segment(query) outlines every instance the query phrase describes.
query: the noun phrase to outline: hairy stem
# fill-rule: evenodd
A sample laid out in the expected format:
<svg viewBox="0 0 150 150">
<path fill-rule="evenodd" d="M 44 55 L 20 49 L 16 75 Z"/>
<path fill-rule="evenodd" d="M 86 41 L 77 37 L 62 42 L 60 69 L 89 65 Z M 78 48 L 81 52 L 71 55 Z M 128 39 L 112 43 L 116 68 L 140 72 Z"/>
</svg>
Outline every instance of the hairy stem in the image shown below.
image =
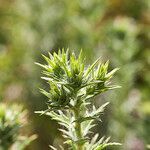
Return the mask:
<svg viewBox="0 0 150 150">
<path fill-rule="evenodd" d="M 77 141 L 80 141 L 83 137 L 82 138 L 82 133 L 81 124 L 78 120 L 80 116 L 80 112 L 79 114 L 80 110 L 79 108 L 77 109 L 78 108 L 74 109 L 74 114 L 73 112 L 74 116 L 74 117 L 76 121 L 75 120 L 75 124 L 74 128 L 75 126 L 75 131 L 77 140 L 76 147 L 77 145 L 77 150 L 83 150 L 83 144 Z"/>
</svg>

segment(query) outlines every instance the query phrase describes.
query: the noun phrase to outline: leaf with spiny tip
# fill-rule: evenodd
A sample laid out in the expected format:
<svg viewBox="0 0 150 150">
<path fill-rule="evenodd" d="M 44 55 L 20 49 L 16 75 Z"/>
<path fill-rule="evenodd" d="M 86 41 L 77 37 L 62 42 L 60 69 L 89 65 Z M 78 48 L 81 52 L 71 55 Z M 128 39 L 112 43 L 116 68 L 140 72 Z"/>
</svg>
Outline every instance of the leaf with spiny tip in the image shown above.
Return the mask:
<svg viewBox="0 0 150 150">
<path fill-rule="evenodd" d="M 96 76 L 100 75 L 99 74 L 100 68 L 101 67 L 101 63 L 99 63 L 97 70 Z"/>
<path fill-rule="evenodd" d="M 64 53 L 66 57 L 66 63 L 68 61 L 69 57 L 69 49 L 68 47 L 65 53 Z"/>
<path fill-rule="evenodd" d="M 76 61 L 76 58 L 74 53 L 72 53 L 72 55 L 70 57 L 70 69 L 73 70 L 74 70 Z"/>
<path fill-rule="evenodd" d="M 93 106 L 93 110 L 91 114 L 91 116 L 95 116 L 95 117 L 100 115 L 100 113 L 104 111 L 105 107 L 110 103 L 108 102 L 107 102 L 101 106 L 97 109 Z"/>
<path fill-rule="evenodd" d="M 112 77 L 119 69 L 120 68 L 116 68 L 114 69 L 108 73 L 106 74 L 105 78 L 108 79 L 112 78 Z"/>
<path fill-rule="evenodd" d="M 51 94 L 43 89 L 39 88 L 40 92 L 47 97 L 50 98 Z"/>
<path fill-rule="evenodd" d="M 56 148 L 50 145 L 48 146 L 53 150 L 58 150 Z"/>
<path fill-rule="evenodd" d="M 110 137 L 106 138 L 106 140 L 102 143 L 104 144 L 108 143 L 110 139 Z"/>
<path fill-rule="evenodd" d="M 122 87 L 117 85 L 113 85 L 111 86 L 107 86 L 107 87 L 109 90 L 121 88 Z"/>
<path fill-rule="evenodd" d="M 95 134 L 93 138 L 91 140 L 91 145 L 94 145 L 96 143 L 97 139 L 99 136 L 98 132 L 97 134 Z"/>
<path fill-rule="evenodd" d="M 122 144 L 114 142 L 110 142 L 112 143 L 101 144 L 94 149 L 95 150 L 103 150 L 107 147 L 112 146 L 121 146 Z"/>
<path fill-rule="evenodd" d="M 91 120 L 87 122 L 85 122 L 85 125 L 83 129 L 84 129 L 83 132 L 84 137 L 85 136 L 90 133 L 90 131 L 94 126 L 95 128 L 96 124 L 93 124 L 93 121 L 95 120 Z"/>
<path fill-rule="evenodd" d="M 52 61 L 53 59 L 53 55 L 49 52 L 48 51 L 49 57 Z"/>
<path fill-rule="evenodd" d="M 42 54 L 42 56 L 45 60 L 47 63 L 48 64 L 52 67 L 56 66 L 55 65 L 54 62 L 50 60 L 51 59 Z"/>
<path fill-rule="evenodd" d="M 57 60 L 60 66 L 62 66 L 67 75 L 69 75 L 69 70 L 68 72 L 67 64 L 61 60 L 61 58 L 56 55 L 55 59 Z"/>
<path fill-rule="evenodd" d="M 67 65 L 68 58 L 67 54 L 68 53 L 64 51 L 66 50 L 62 49 L 62 51 L 61 58 L 65 65 Z M 59 57 L 60 57 L 60 56 L 59 55 Z"/>
<path fill-rule="evenodd" d="M 99 62 L 100 58 L 99 58 L 90 66 L 89 66 L 84 75 L 86 78 L 89 74 L 97 64 Z"/>
<path fill-rule="evenodd" d="M 43 65 L 37 62 L 35 62 L 35 64 L 45 69 L 47 69 L 47 66 L 45 65 Z"/>
<path fill-rule="evenodd" d="M 62 57 L 62 56 L 63 51 L 62 53 L 63 50 L 64 49 L 61 50 L 60 48 L 58 51 L 58 56 L 61 57 Z"/>
<path fill-rule="evenodd" d="M 50 110 L 51 109 L 48 109 L 44 111 L 35 111 L 35 113 L 42 115 L 46 115 Z"/>
<path fill-rule="evenodd" d="M 104 64 L 104 70 L 107 74 L 109 64 L 109 60 L 105 62 L 107 63 Z"/>
<path fill-rule="evenodd" d="M 82 48 L 78 57 L 79 62 L 82 63 L 83 61 L 83 53 Z"/>
<path fill-rule="evenodd" d="M 59 131 L 60 131 L 66 136 L 71 139 L 73 138 L 73 135 L 69 132 L 68 131 L 63 129 L 59 129 Z"/>
</svg>

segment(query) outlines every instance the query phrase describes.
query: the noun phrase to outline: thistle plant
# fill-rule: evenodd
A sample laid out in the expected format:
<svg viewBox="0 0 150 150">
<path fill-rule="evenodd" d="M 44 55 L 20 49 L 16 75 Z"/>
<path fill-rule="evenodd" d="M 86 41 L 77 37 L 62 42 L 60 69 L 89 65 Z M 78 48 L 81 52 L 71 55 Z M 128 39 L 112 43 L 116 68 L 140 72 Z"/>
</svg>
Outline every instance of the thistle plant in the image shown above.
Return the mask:
<svg viewBox="0 0 150 150">
<path fill-rule="evenodd" d="M 68 149 L 73 150 L 102 150 L 109 146 L 120 145 L 120 143 L 110 142 L 109 143 L 110 137 L 106 138 L 105 137 L 99 138 L 99 134 L 95 134 L 91 140 L 89 135 L 92 134 L 91 129 L 96 125 L 94 121 L 96 120 L 100 120 L 100 116 L 108 104 L 108 102 L 103 105 L 97 109 L 93 102 L 93 98 L 102 93 L 109 90 L 114 89 L 119 87 L 111 84 L 110 81 L 113 76 L 118 69 L 117 68 L 109 72 L 108 71 L 109 62 L 104 63 L 100 63 L 100 59 L 97 59 L 91 66 L 85 67 L 83 55 L 82 50 L 77 58 L 74 53 L 69 54 L 69 51 L 59 50 L 57 55 L 54 51 L 53 55 L 49 52 L 49 57 L 42 55 L 45 60 L 47 64 L 43 64 L 37 63 L 36 64 L 42 67 L 44 76 L 42 79 L 46 80 L 49 86 L 49 90 L 39 89 L 48 99 L 47 104 L 48 109 L 44 111 L 37 111 L 36 113 L 44 114 L 49 116 L 60 124 L 60 130 L 64 138 L 64 144 L 67 144 Z M 53 146 L 49 146 L 54 150 L 57 150 Z M 60 146 L 60 149 L 64 149 L 63 146 Z"/>
<path fill-rule="evenodd" d="M 11 150 L 16 149 L 21 150 L 25 149 L 26 146 L 30 144 L 30 142 L 31 142 L 36 139 L 36 135 L 33 135 L 29 137 L 25 136 L 22 136 L 20 132 L 21 126 L 22 128 L 25 124 L 25 120 L 27 112 L 25 111 L 27 110 L 23 110 L 22 106 L 14 104 L 11 106 L 9 106 L 3 103 L 0 103 L 0 150 Z"/>
</svg>

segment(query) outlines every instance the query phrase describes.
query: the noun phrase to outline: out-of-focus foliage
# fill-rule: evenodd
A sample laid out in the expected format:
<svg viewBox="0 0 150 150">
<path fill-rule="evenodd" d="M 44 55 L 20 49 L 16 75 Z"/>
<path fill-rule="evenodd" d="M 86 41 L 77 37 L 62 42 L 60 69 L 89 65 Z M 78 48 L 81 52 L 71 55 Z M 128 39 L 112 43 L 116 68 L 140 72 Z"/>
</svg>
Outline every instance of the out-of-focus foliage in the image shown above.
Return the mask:
<svg viewBox="0 0 150 150">
<path fill-rule="evenodd" d="M 0 103 L 0 150 L 5 150 L 12 149 L 12 150 L 16 148 L 17 149 L 22 150 L 32 141 L 37 137 L 34 135 L 29 137 L 21 135 L 21 130 L 20 130 L 24 125 L 25 127 L 26 117 L 27 112 L 23 110 L 21 106 L 16 105 L 8 106 L 2 103 Z"/>
<path fill-rule="evenodd" d="M 113 107 L 108 113 L 103 131 L 108 132 L 119 141 L 122 140 L 122 143 L 125 143 L 125 149 L 136 149 L 136 145 L 144 149 L 143 145 L 150 143 L 149 139 L 150 127 L 150 94 L 149 90 L 150 84 L 150 73 L 149 69 L 150 63 L 149 28 L 150 21 L 149 18 L 149 11 L 150 7 L 149 0 L 82 0 L 78 1 L 60 0 L 56 1 L 52 0 L 1 0 L 0 3 L 0 101 L 21 101 L 29 108 L 31 116 L 30 120 L 33 126 L 33 132 L 38 134 L 40 138 L 34 143 L 34 149 L 47 149 L 49 143 L 54 143 L 61 142 L 60 134 L 56 132 L 54 122 L 41 123 L 43 119 L 40 119 L 33 114 L 33 110 L 39 110 L 44 108 L 43 104 L 44 98 L 38 92 L 37 87 L 41 87 L 41 83 L 39 79 L 40 74 L 37 68 L 34 64 L 34 61 L 40 61 L 40 52 L 45 53 L 50 50 L 62 48 L 62 47 L 81 50 L 81 47 L 87 60 L 92 61 L 94 57 L 102 56 L 102 58 L 110 59 L 112 68 L 120 66 L 121 70 L 116 78 L 116 82 L 122 85 L 122 89 L 118 90 L 116 94 L 112 93 L 110 97 L 109 96 L 101 97 L 101 100 L 112 100 Z M 54 137 L 57 137 L 57 140 L 53 141 Z M 51 133 L 48 134 L 50 129 Z"/>
<path fill-rule="evenodd" d="M 150 75 L 148 70 L 149 60 L 149 54 L 148 47 L 147 43 L 143 49 L 143 44 L 141 40 L 141 36 L 144 36 L 146 41 L 148 40 L 148 36 L 145 28 L 145 33 L 141 33 L 142 25 L 138 25 L 136 21 L 131 18 L 118 17 L 120 18 L 117 18 L 105 28 L 106 36 L 103 41 L 106 42 L 105 47 L 105 52 L 108 57 L 112 60 L 114 64 L 121 67 L 120 75 L 118 76 L 117 80 L 121 82 L 122 88 L 116 95 L 110 97 L 114 103 L 113 114 L 114 118 L 110 117 L 110 125 L 111 123 L 110 131 L 114 133 L 117 138 L 124 139 L 126 136 L 126 142 L 130 142 L 131 138 L 136 141 L 132 143 L 136 149 L 136 144 L 140 143 L 138 146 L 144 149 L 145 143 L 149 143 L 149 134 L 144 131 L 149 131 L 149 127 L 147 125 L 149 124 L 148 120 L 149 116 L 149 110 L 142 107 L 146 104 L 149 109 L 149 98 L 150 96 L 148 91 L 147 91 L 150 84 L 150 79 L 146 76 Z M 110 51 L 115 55 L 110 55 Z M 116 107 L 116 103 L 120 108 Z M 112 126 L 116 128 L 115 131 Z M 145 112 L 142 111 L 145 110 Z"/>
</svg>

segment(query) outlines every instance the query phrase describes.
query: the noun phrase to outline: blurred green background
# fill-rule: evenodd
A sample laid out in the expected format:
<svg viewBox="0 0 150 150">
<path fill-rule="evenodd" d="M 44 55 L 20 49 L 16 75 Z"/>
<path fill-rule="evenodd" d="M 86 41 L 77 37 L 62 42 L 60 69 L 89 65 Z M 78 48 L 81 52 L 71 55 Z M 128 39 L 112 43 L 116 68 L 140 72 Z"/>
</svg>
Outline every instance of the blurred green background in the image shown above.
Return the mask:
<svg viewBox="0 0 150 150">
<path fill-rule="evenodd" d="M 11 104 L 15 103 L 23 105 L 28 111 L 28 126 L 23 130 L 27 131 L 29 135 L 35 134 L 39 137 L 31 143 L 27 148 L 29 150 L 49 150 L 48 145 L 52 144 L 56 145 L 63 142 L 60 132 L 57 131 L 58 125 L 48 117 L 35 115 L 34 110 L 42 110 L 46 109 L 46 97 L 39 93 L 38 88 L 48 86 L 40 79 L 41 73 L 41 69 L 33 63 L 36 62 L 42 62 L 41 53 L 45 54 L 49 51 L 52 52 L 62 48 L 68 48 L 78 54 L 82 48 L 86 59 L 86 64 L 90 63 L 100 56 L 103 61 L 110 59 L 110 70 L 115 67 L 119 67 L 120 69 L 113 82 L 122 86 L 122 88 L 104 94 L 97 98 L 97 106 L 106 100 L 111 102 L 102 119 L 104 121 L 94 130 L 103 135 L 111 135 L 113 141 L 121 142 L 124 145 L 118 149 L 125 150 L 146 150 L 146 145 L 150 144 L 150 40 L 149 42 L 150 34 L 150 1 L 148 0 L 62 0 L 0 0 L 0 102 Z"/>
</svg>

